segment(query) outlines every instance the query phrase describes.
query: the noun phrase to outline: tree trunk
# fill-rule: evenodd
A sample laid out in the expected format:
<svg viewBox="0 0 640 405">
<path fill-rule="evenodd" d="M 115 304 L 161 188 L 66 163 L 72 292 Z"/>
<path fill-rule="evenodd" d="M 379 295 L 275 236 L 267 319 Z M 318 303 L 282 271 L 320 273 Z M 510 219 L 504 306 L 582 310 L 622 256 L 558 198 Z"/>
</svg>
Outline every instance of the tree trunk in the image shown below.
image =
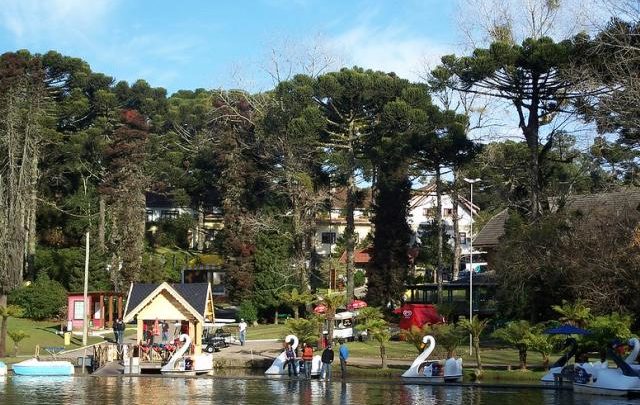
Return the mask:
<svg viewBox="0 0 640 405">
<path fill-rule="evenodd" d="M 346 226 L 345 230 L 346 244 L 346 257 L 347 255 L 346 272 L 347 281 L 346 290 L 346 300 L 347 304 L 354 298 L 354 266 L 355 244 L 355 224 L 354 217 L 356 192 L 355 175 L 353 172 L 349 174 L 347 187 L 346 216 Z"/>
<path fill-rule="evenodd" d="M 99 207 L 98 230 L 98 235 L 97 239 L 98 249 L 100 253 L 104 253 L 106 249 L 105 243 L 106 209 L 106 203 L 104 195 L 99 195 Z"/>
<path fill-rule="evenodd" d="M 519 353 L 520 369 L 522 370 L 526 370 L 527 368 L 527 350 L 525 349 L 519 349 Z"/>
<path fill-rule="evenodd" d="M 37 241 L 36 224 L 37 200 L 37 184 L 39 175 L 37 151 L 34 150 L 31 163 L 31 185 L 30 183 L 31 193 L 26 214 L 27 228 L 25 245 L 26 243 L 25 258 L 25 274 L 29 277 L 35 279 L 35 258 Z"/>
<path fill-rule="evenodd" d="M 380 349 L 381 363 L 383 369 L 386 369 L 387 367 L 387 363 L 386 348 L 384 344 L 382 342 L 380 345 Z"/>
<path fill-rule="evenodd" d="M 329 344 L 333 344 L 334 328 L 335 310 L 331 311 L 327 311 L 327 313 L 326 317 L 328 325 L 327 324 L 328 337 L 327 337 Z"/>
<path fill-rule="evenodd" d="M 436 211 L 437 237 L 438 250 L 437 253 L 437 266 L 436 270 L 437 284 L 437 303 L 442 304 L 443 286 L 443 276 L 442 272 L 443 268 L 443 230 L 442 207 L 442 196 L 441 179 L 440 166 L 438 165 L 436 169 Z"/>
<path fill-rule="evenodd" d="M 479 337 L 474 336 L 473 339 L 473 343 L 476 360 L 477 364 L 477 368 L 482 371 L 482 365 L 480 353 L 480 341 Z"/>
<path fill-rule="evenodd" d="M 294 315 L 294 319 L 299 319 L 299 306 L 298 304 L 294 304 L 293 307 Z"/>
<path fill-rule="evenodd" d="M 8 316 L 3 316 L 1 321 L 0 324 L 0 358 L 2 358 L 6 356 L 6 349 L 5 345 L 6 345 L 7 330 Z"/>
<path fill-rule="evenodd" d="M 201 252 L 203 251 L 205 246 L 204 241 L 205 237 L 204 222 L 204 208 L 201 202 L 198 207 L 198 219 L 196 232 L 197 240 L 197 250 Z"/>
<path fill-rule="evenodd" d="M 451 194 L 452 204 L 453 217 L 454 245 L 454 254 L 452 268 L 452 279 L 457 281 L 459 273 L 461 256 L 461 247 L 459 227 L 459 218 L 458 214 L 459 206 L 459 197 L 457 193 L 456 182 L 458 172 L 454 171 L 454 177 L 453 179 L 454 189 Z M 470 208 L 473 210 L 473 207 Z"/>
<path fill-rule="evenodd" d="M 279 324 L 278 323 L 278 317 L 279 313 L 278 309 L 275 309 L 274 322 L 275 325 Z"/>
</svg>

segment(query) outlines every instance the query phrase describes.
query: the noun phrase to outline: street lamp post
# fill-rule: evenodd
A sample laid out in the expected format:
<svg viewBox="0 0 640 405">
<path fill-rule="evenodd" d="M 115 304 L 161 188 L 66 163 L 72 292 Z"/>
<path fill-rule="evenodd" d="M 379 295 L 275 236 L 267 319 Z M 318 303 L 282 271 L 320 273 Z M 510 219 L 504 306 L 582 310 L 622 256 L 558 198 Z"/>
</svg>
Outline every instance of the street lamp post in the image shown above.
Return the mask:
<svg viewBox="0 0 640 405">
<path fill-rule="evenodd" d="M 470 264 L 469 279 L 469 321 L 472 322 L 473 318 L 473 274 L 474 270 L 473 263 L 473 213 L 474 209 L 473 200 L 473 184 L 482 180 L 479 178 L 472 179 L 464 178 L 464 181 L 470 184 L 470 200 L 471 204 L 470 211 L 471 218 L 470 227 L 470 247 L 469 260 Z M 472 341 L 472 336 L 470 333 L 469 342 L 469 351 L 470 355 L 473 354 Z"/>
</svg>

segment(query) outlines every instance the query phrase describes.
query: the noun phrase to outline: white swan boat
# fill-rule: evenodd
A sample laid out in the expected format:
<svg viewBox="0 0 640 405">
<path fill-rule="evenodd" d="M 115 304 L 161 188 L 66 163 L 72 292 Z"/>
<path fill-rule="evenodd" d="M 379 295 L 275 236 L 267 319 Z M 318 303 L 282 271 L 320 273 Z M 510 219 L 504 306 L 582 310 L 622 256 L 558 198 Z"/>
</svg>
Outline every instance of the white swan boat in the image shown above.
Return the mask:
<svg viewBox="0 0 640 405">
<path fill-rule="evenodd" d="M 573 386 L 574 392 L 582 393 L 617 396 L 640 395 L 640 374 L 624 361 L 609 347 L 608 354 L 618 366 L 618 368 L 609 368 L 606 361 L 593 364 L 589 363 L 579 363 L 574 366 L 574 371 Z"/>
<path fill-rule="evenodd" d="M 632 338 L 628 340 L 628 344 L 632 349 L 629 355 L 625 358 L 625 362 L 630 365 L 631 368 L 640 373 L 640 364 L 636 363 L 638 356 L 640 353 L 640 340 L 637 338 Z"/>
<path fill-rule="evenodd" d="M 549 370 L 541 379 L 542 382 L 549 383 L 555 383 L 555 376 L 562 373 L 562 369 L 566 366 L 567 362 L 576 354 L 577 348 L 577 341 L 573 338 L 569 338 L 565 340 L 564 348 L 570 347 L 570 349 L 553 364 L 550 366 Z"/>
<path fill-rule="evenodd" d="M 286 354 L 283 350 L 275 359 L 270 367 L 265 372 L 265 376 L 283 376 L 288 374 L 286 366 Z M 314 355 L 312 362 L 311 376 L 316 377 L 320 375 L 321 369 L 321 355 Z M 294 335 L 289 335 L 285 337 L 285 343 L 292 342 L 292 349 L 295 351 L 299 344 L 299 339 Z M 296 371 L 299 375 L 299 362 L 296 362 L 295 367 L 296 367 Z"/>
<path fill-rule="evenodd" d="M 186 334 L 182 334 L 179 338 L 184 344 L 173 354 L 169 360 L 161 369 L 161 373 L 164 375 L 192 375 L 210 373 L 213 369 L 213 356 L 207 353 L 203 354 L 189 356 L 185 356 L 191 345 L 191 338 Z"/>
<path fill-rule="evenodd" d="M 74 374 L 74 367 L 72 363 L 67 361 L 41 361 L 36 358 L 32 358 L 12 365 L 12 370 L 16 375 L 37 376 L 68 376 Z"/>
<path fill-rule="evenodd" d="M 408 370 L 403 373 L 401 377 L 405 382 L 418 383 L 458 382 L 462 382 L 463 376 L 462 358 L 450 358 L 443 362 L 439 360 L 429 361 L 428 358 L 435 348 L 435 338 L 430 335 L 426 335 L 423 339 L 423 343 L 426 345 L 423 351 L 414 361 Z"/>
<path fill-rule="evenodd" d="M 6 364 L 0 361 L 0 376 L 3 376 L 7 375 L 7 368 Z"/>
</svg>

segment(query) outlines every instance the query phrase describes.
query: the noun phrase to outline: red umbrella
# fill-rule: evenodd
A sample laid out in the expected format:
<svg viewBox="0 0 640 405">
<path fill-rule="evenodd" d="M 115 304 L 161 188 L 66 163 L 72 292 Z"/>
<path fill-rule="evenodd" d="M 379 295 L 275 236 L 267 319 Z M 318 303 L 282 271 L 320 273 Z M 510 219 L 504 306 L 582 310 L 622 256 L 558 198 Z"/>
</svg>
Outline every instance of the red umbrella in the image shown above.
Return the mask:
<svg viewBox="0 0 640 405">
<path fill-rule="evenodd" d="M 359 300 L 355 299 L 357 300 L 353 300 L 350 304 L 347 305 L 347 309 L 352 310 L 360 309 L 366 307 L 367 307 L 367 303 L 365 301 Z"/>
<path fill-rule="evenodd" d="M 325 313 L 327 308 L 326 307 L 324 304 L 320 304 L 316 306 L 313 311 L 317 314 Z"/>
</svg>

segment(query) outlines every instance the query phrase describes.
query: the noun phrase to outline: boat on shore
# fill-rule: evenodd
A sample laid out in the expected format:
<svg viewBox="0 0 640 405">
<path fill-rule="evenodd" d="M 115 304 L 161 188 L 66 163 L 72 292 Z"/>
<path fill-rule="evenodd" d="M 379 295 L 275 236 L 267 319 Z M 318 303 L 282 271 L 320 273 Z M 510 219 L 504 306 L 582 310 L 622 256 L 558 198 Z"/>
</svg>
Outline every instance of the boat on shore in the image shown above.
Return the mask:
<svg viewBox="0 0 640 405">
<path fill-rule="evenodd" d="M 573 392 L 582 393 L 615 396 L 636 396 L 640 395 L 640 374 L 635 370 L 626 362 L 610 347 L 606 350 L 608 355 L 616 364 L 618 368 L 609 368 L 606 361 L 593 364 L 591 363 L 579 363 L 574 366 L 573 375 Z"/>
<path fill-rule="evenodd" d="M 426 383 L 462 382 L 463 378 L 462 358 L 450 358 L 444 361 L 437 360 L 429 361 L 428 359 L 435 348 L 436 343 L 434 337 L 430 335 L 426 335 L 423 339 L 424 349 L 416 358 L 408 370 L 404 372 L 401 376 L 404 382 L 417 384 Z"/>
<path fill-rule="evenodd" d="M 573 338 L 569 338 L 565 340 L 563 349 L 571 348 L 553 364 L 550 366 L 549 370 L 541 379 L 542 382 L 547 383 L 555 383 L 557 378 L 561 378 L 563 369 L 571 358 L 574 357 L 577 351 L 577 340 Z"/>
<path fill-rule="evenodd" d="M 32 358 L 12 365 L 12 370 L 16 375 L 35 376 L 69 376 L 74 374 L 74 367 L 72 363 L 67 361 L 41 361 L 36 358 Z"/>
<path fill-rule="evenodd" d="M 188 334 L 182 334 L 179 338 L 179 340 L 185 343 L 177 350 L 173 354 L 167 363 L 161 368 L 161 372 L 163 375 L 186 376 L 193 376 L 199 374 L 205 374 L 211 372 L 213 369 L 213 357 L 210 353 L 190 356 L 184 356 L 191 346 L 191 339 Z"/>
<path fill-rule="evenodd" d="M 280 377 L 288 375 L 286 364 L 286 354 L 284 350 L 276 357 L 270 367 L 263 373 L 268 377 Z M 319 377 L 321 373 L 321 356 L 314 355 L 312 361 L 311 377 Z M 285 337 L 285 343 L 291 343 L 294 351 L 295 351 L 299 344 L 299 339 L 294 335 L 289 335 Z M 300 366 L 300 362 L 297 360 L 294 366 L 296 369 L 296 373 L 301 374 Z"/>
</svg>

